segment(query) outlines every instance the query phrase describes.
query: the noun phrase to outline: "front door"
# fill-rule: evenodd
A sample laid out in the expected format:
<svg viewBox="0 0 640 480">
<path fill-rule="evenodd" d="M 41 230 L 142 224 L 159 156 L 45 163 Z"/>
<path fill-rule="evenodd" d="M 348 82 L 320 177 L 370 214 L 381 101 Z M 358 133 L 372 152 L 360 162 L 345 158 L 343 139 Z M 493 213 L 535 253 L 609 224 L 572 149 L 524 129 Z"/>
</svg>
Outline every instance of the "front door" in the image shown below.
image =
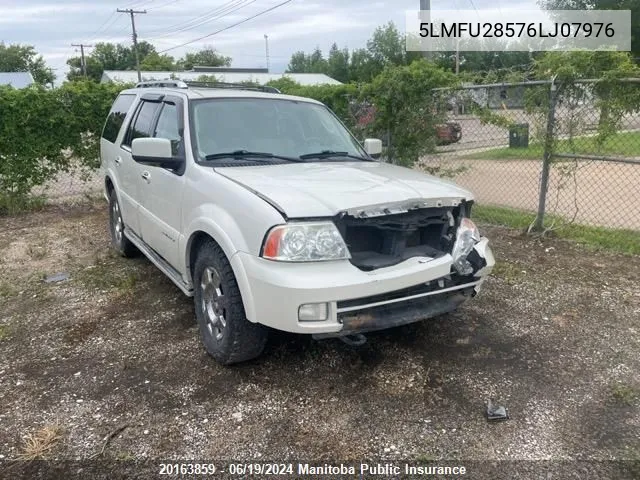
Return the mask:
<svg viewBox="0 0 640 480">
<path fill-rule="evenodd" d="M 139 165 L 141 200 L 139 215 L 142 239 L 147 244 L 177 270 L 182 271 L 184 266 L 180 259 L 178 245 L 179 233 L 181 229 L 182 198 L 185 181 L 184 174 L 185 168 L 174 170 L 151 166 Z M 185 158 L 183 132 L 184 104 L 182 99 L 168 96 L 163 99 L 157 119 L 151 131 L 151 136 L 158 138 L 166 138 L 171 140 L 174 156 Z"/>
</svg>

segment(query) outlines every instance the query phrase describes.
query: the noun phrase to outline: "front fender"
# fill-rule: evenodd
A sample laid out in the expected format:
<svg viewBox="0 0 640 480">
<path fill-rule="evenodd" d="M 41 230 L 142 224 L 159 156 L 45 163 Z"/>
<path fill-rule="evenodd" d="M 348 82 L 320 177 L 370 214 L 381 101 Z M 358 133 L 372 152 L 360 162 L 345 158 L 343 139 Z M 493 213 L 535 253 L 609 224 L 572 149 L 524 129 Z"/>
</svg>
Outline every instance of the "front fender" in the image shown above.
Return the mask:
<svg viewBox="0 0 640 480">
<path fill-rule="evenodd" d="M 197 235 L 201 232 L 211 237 L 222 249 L 230 263 L 240 290 L 247 318 L 252 320 L 256 318 L 254 308 L 253 297 L 244 267 L 241 262 L 237 261 L 236 255 L 239 251 L 248 252 L 247 243 L 237 223 L 227 212 L 213 204 L 200 206 L 193 214 L 193 217 L 185 229 L 185 234 L 180 237 L 180 247 L 184 254 L 184 270 L 183 279 L 189 286 L 193 286 L 192 275 L 190 263 L 190 254 L 193 242 Z"/>
</svg>

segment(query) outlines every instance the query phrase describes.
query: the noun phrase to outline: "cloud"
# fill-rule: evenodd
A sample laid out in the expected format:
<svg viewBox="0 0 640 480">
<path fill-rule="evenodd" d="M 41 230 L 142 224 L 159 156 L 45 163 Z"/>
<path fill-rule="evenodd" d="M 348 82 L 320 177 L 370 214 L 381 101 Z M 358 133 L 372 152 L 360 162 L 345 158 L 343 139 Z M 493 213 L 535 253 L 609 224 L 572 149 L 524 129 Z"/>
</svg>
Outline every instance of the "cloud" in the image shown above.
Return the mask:
<svg viewBox="0 0 640 480">
<path fill-rule="evenodd" d="M 118 8 L 146 9 L 148 14 L 135 16 L 140 40 L 149 40 L 159 50 L 164 50 L 218 30 L 278 4 L 283 0 L 185 0 L 95 0 L 83 2 L 67 0 L 39 0 L 27 2 L 0 0 L 0 41 L 34 45 L 61 79 L 66 75 L 66 58 L 77 55 L 71 43 L 121 42 L 129 43 L 131 39 L 130 21 L 127 15 L 114 12 Z M 179 57 L 190 51 L 212 45 L 223 53 L 232 57 L 234 66 L 265 66 L 265 33 L 269 36 L 272 70 L 283 71 L 292 53 L 299 50 L 309 51 L 318 46 L 326 52 L 333 42 L 352 48 L 362 47 L 377 26 L 393 21 L 404 31 L 405 10 L 418 8 L 419 0 L 293 0 L 291 3 L 232 29 L 201 41 L 169 51 L 172 56 Z M 536 8 L 533 0 L 502 0 L 502 8 L 514 8 L 521 4 L 528 8 Z M 500 0 L 475 0 L 476 8 L 500 8 Z M 450 0 L 432 0 L 432 9 L 452 9 Z M 455 0 L 459 9 L 473 9 L 470 0 Z"/>
</svg>

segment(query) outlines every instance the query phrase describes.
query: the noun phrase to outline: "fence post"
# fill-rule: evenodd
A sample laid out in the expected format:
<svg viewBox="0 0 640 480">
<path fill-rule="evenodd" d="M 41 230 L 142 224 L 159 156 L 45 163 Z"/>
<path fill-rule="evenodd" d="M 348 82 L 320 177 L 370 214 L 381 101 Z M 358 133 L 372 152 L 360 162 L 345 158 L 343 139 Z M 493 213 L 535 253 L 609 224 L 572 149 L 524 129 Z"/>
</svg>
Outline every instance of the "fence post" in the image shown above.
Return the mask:
<svg viewBox="0 0 640 480">
<path fill-rule="evenodd" d="M 542 231 L 544 228 L 544 217 L 546 206 L 546 201 L 551 163 L 553 152 L 553 139 L 555 124 L 555 114 L 557 99 L 557 86 L 554 79 L 550 85 L 549 100 L 549 108 L 547 121 L 544 148 L 543 161 L 541 176 L 538 209 L 535 221 L 531 229 L 534 231 Z"/>
</svg>

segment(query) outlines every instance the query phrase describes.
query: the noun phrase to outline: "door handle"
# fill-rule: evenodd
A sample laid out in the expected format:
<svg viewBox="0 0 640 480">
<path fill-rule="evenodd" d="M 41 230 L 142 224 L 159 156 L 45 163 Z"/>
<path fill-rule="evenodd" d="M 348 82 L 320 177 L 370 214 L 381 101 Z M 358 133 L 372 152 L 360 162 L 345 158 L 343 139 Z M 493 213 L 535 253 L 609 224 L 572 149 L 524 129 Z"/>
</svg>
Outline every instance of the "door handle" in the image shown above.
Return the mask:
<svg viewBox="0 0 640 480">
<path fill-rule="evenodd" d="M 118 166 L 122 163 L 122 158 L 120 156 L 116 156 L 114 159 L 115 164 Z"/>
<path fill-rule="evenodd" d="M 151 174 L 147 171 L 143 171 L 141 175 L 144 180 L 148 183 L 149 183 L 151 179 Z"/>
</svg>

